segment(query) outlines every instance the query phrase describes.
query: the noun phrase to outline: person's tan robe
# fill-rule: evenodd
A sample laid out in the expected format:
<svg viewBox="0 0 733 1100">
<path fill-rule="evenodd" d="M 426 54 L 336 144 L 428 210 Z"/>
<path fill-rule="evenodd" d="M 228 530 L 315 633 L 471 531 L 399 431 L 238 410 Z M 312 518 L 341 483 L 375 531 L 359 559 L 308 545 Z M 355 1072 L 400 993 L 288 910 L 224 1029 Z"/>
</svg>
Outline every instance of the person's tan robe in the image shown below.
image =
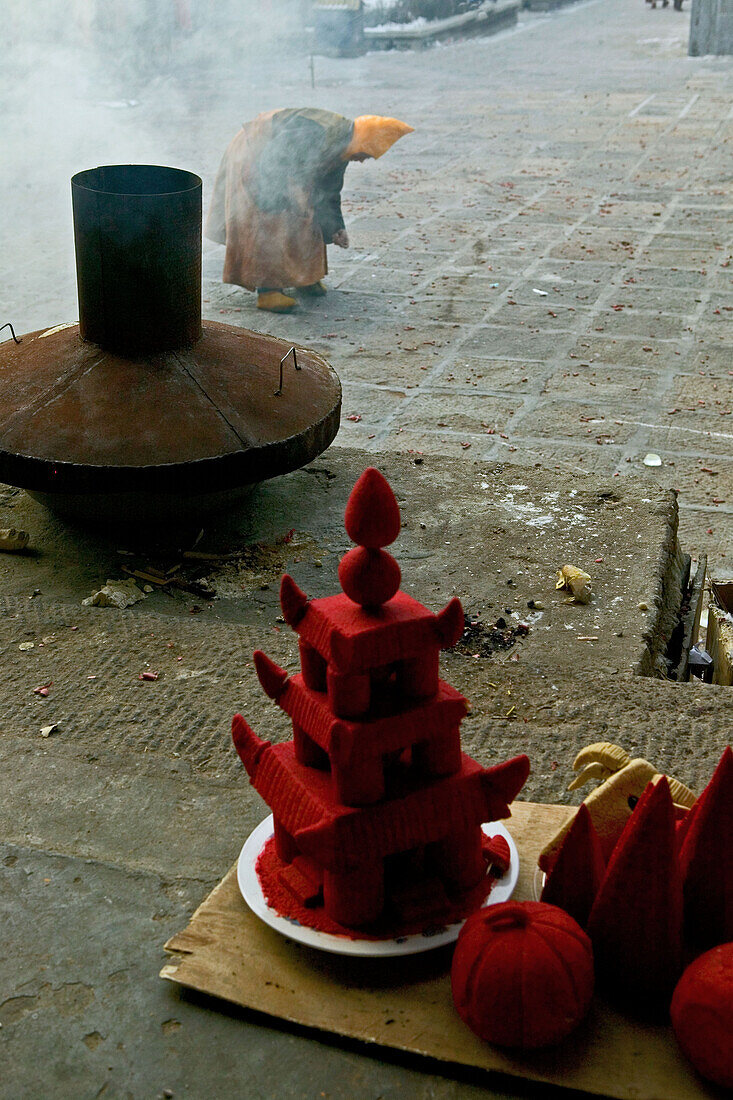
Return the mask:
<svg viewBox="0 0 733 1100">
<path fill-rule="evenodd" d="M 226 246 L 222 281 L 251 289 L 307 286 L 318 282 L 327 272 L 325 236 L 329 243 L 335 231 L 343 226 L 338 198 L 346 163 L 340 159 L 350 137 L 352 124 L 341 116 L 313 110 L 268 112 L 245 124 L 228 147 L 217 176 L 206 225 L 206 236 Z M 322 184 L 326 180 L 325 200 Z"/>
</svg>

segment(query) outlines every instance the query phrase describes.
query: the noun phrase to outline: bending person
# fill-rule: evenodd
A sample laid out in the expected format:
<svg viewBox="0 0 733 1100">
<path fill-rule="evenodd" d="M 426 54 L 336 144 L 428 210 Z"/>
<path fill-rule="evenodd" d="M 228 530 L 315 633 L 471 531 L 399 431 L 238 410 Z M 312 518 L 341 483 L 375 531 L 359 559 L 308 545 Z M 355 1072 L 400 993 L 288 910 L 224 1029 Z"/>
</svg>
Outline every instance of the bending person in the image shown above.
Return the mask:
<svg viewBox="0 0 733 1100">
<path fill-rule="evenodd" d="M 291 311 L 297 301 L 283 292 L 292 286 L 313 297 L 327 293 L 321 280 L 327 272 L 326 245 L 332 243 L 347 249 L 349 242 L 341 210 L 340 195 L 348 162 L 380 157 L 400 138 L 414 129 L 396 119 L 365 115 L 352 121 L 333 112 L 306 108 L 270 111 L 245 124 L 227 148 L 217 176 L 205 231 L 208 238 L 227 246 L 222 281 L 258 291 L 257 308 L 280 312 Z"/>
</svg>

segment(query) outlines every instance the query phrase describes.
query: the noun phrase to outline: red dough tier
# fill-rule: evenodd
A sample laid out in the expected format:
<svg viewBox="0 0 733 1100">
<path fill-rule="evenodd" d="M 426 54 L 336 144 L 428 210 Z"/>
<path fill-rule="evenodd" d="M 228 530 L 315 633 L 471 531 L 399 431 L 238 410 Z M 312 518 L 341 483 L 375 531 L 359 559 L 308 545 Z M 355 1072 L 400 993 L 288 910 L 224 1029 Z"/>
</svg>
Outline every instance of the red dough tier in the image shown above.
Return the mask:
<svg viewBox="0 0 733 1100">
<path fill-rule="evenodd" d="M 366 807 L 350 807 L 336 801 L 330 773 L 298 763 L 292 741 L 274 746 L 259 739 L 239 714 L 233 720 L 233 741 L 254 786 L 273 811 L 278 856 L 286 863 L 295 863 L 312 885 L 321 883 L 326 910 L 333 919 L 345 925 L 362 925 L 378 919 L 385 905 L 386 858 L 409 852 L 423 864 L 430 876 L 443 882 L 454 895 L 472 889 L 487 871 L 483 855 L 481 823 L 511 816 L 509 806 L 525 782 L 530 767 L 526 755 L 487 769 L 462 753 L 460 770 L 451 776 L 411 787 L 406 778 L 400 796 Z"/>
<path fill-rule="evenodd" d="M 404 698 L 422 698 L 434 696 L 438 686 L 439 650 L 456 644 L 463 631 L 463 615 L 460 601 L 453 599 L 439 615 L 434 614 L 410 596 L 399 590 L 387 603 L 376 607 L 362 607 L 343 593 L 310 602 L 286 574 L 281 585 L 281 603 L 285 619 L 299 635 L 302 674 L 307 685 L 315 690 L 327 691 L 333 714 L 347 718 L 365 716 L 386 688 L 392 688 Z"/>
<path fill-rule="evenodd" d="M 481 824 L 506 817 L 530 770 L 526 755 L 486 769 L 460 751 L 460 722 L 468 710 L 464 696 L 439 678 L 439 651 L 455 644 L 464 629 L 461 603 L 454 598 L 438 616 L 399 589 L 400 570 L 384 549 L 399 533 L 399 509 L 387 481 L 372 467 L 359 478 L 347 506 L 347 531 L 362 544 L 343 558 L 338 573 L 345 593 L 310 601 L 289 576 L 282 577 L 281 596 L 282 614 L 300 638 L 301 673 L 291 677 L 261 651 L 254 656 L 262 688 L 293 721 L 293 741 L 274 746 L 258 737 L 239 714 L 233 719 L 233 741 L 254 786 L 273 810 L 280 883 L 303 907 L 322 907 L 327 917 L 349 928 L 372 924 L 387 914 L 433 917 L 478 886 L 487 873 Z"/>
<path fill-rule="evenodd" d="M 295 757 L 303 765 L 330 768 L 337 798 L 347 805 L 369 804 L 384 797 L 390 779 L 399 773 L 401 761 L 394 756 L 410 749 L 411 770 L 428 778 L 452 774 L 460 768 L 461 760 L 459 725 L 467 710 L 467 702 L 461 694 L 444 681 L 439 681 L 437 691 L 431 700 L 404 707 L 384 716 L 376 714 L 367 720 L 355 721 L 335 716 L 330 707 L 328 696 L 307 686 L 301 674 L 291 678 L 260 651 L 255 653 L 255 663 L 263 688 L 293 720 Z"/>
</svg>

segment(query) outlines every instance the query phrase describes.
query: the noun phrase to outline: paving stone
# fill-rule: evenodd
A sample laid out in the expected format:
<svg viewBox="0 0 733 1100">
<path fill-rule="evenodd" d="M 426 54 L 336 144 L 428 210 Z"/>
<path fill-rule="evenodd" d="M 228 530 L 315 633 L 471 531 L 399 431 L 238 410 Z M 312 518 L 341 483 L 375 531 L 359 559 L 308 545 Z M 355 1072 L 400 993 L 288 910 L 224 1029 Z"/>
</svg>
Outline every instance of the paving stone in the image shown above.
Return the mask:
<svg viewBox="0 0 733 1100">
<path fill-rule="evenodd" d="M 455 356 L 451 362 L 440 367 L 432 377 L 433 384 L 451 389 L 464 390 L 469 386 L 478 388 L 480 392 L 490 391 L 495 392 L 529 393 L 532 386 L 527 368 L 522 361 L 484 358 Z"/>
<path fill-rule="evenodd" d="M 553 439 L 566 438 L 594 442 L 599 446 L 622 445 L 628 443 L 633 433 L 633 428 L 622 420 L 625 411 L 628 417 L 630 406 L 617 405 L 614 418 L 605 416 L 606 404 L 600 400 L 594 405 L 559 401 L 526 411 L 519 416 L 513 427 L 517 434 L 530 434 L 535 437 L 544 436 Z"/>
<path fill-rule="evenodd" d="M 661 456 L 667 465 L 673 467 L 676 488 L 683 499 L 695 498 L 703 508 L 707 502 L 709 509 L 713 510 L 712 499 L 721 500 L 733 508 L 733 460 L 716 454 L 692 456 L 676 451 L 674 452 L 663 452 Z"/>
<path fill-rule="evenodd" d="M 619 311 L 603 310 L 596 312 L 592 319 L 593 330 L 620 334 L 626 336 L 639 336 L 654 340 L 677 340 L 683 338 L 686 332 L 693 332 L 692 327 L 683 316 L 667 315 L 633 307 Z"/>
<path fill-rule="evenodd" d="M 534 270 L 539 278 L 544 275 L 563 285 L 567 284 L 572 285 L 598 282 L 602 284 L 610 283 L 618 274 L 618 265 L 611 263 L 602 263 L 592 259 L 567 261 L 560 258 L 551 258 L 547 257 L 540 261 Z"/>
<path fill-rule="evenodd" d="M 473 393 L 469 402 L 461 395 L 441 391 L 421 394 L 415 397 L 401 415 L 397 415 L 395 422 L 398 426 L 409 426 L 412 431 L 443 428 L 460 433 L 479 433 L 482 429 L 491 428 L 504 431 L 508 421 L 516 412 L 521 402 Z"/>
<path fill-rule="evenodd" d="M 674 290 L 640 285 L 635 279 L 633 283 L 624 279 L 623 284 L 617 288 L 609 289 L 606 294 L 609 304 L 620 305 L 627 309 L 631 309 L 675 315 L 680 321 L 682 317 L 686 318 L 696 311 L 696 306 L 704 300 L 688 288 Z"/>
<path fill-rule="evenodd" d="M 524 433 L 513 434 L 508 443 L 499 443 L 489 455 L 494 460 L 501 454 L 500 460 L 515 463 L 523 467 L 539 465 L 544 468 L 563 471 L 570 474 L 577 473 L 612 476 L 623 466 L 625 474 L 632 468 L 625 463 L 623 448 L 615 445 L 599 446 L 593 441 L 582 444 L 577 440 L 572 441 L 540 438 L 531 431 L 531 424 L 526 424 Z"/>
<path fill-rule="evenodd" d="M 691 454 L 701 455 L 705 453 L 719 455 L 730 455 L 733 438 L 733 426 L 730 422 L 731 417 L 721 418 L 714 428 L 705 426 L 705 421 L 709 420 L 704 414 L 698 417 L 696 413 L 689 412 L 685 410 L 669 418 L 667 424 L 651 425 L 648 434 L 650 449 L 657 452 L 661 450 L 669 451 L 678 450 Z"/>
<path fill-rule="evenodd" d="M 407 395 L 405 390 L 391 389 L 354 383 L 345 385 L 343 396 L 343 413 L 348 423 L 349 417 L 359 416 L 368 423 L 377 426 L 386 418 L 392 416 L 399 416 L 401 409 L 405 402 Z"/>
<path fill-rule="evenodd" d="M 569 331 L 556 335 L 545 333 L 534 334 L 511 326 L 484 325 L 461 343 L 461 350 L 470 355 L 489 355 L 528 361 L 540 361 L 552 357 L 562 347 L 572 343 L 572 335 Z"/>
<path fill-rule="evenodd" d="M 575 365 L 557 368 L 546 380 L 543 392 L 549 395 L 562 396 L 568 401 L 579 402 L 587 401 L 610 402 L 614 407 L 617 400 L 623 400 L 633 393 L 647 392 L 658 385 L 658 374 L 641 371 L 635 368 L 600 366 L 579 368 Z"/>
<path fill-rule="evenodd" d="M 678 265 L 667 266 L 665 261 L 660 266 L 650 265 L 647 260 L 639 263 L 634 270 L 635 279 L 642 285 L 658 287 L 687 287 L 702 290 L 709 286 L 707 275 L 696 267 L 688 268 L 682 268 Z M 662 257 L 663 261 L 670 258 Z"/>
<path fill-rule="evenodd" d="M 680 537 L 685 539 L 685 544 L 689 553 L 697 559 L 702 554 L 708 555 L 709 575 L 714 577 L 729 578 L 733 570 L 733 556 L 730 551 L 733 540 L 733 509 L 724 510 L 726 506 L 713 507 L 708 509 L 697 505 L 687 505 L 681 512 L 680 529 Z"/>
<path fill-rule="evenodd" d="M 449 295 L 451 299 L 469 294 L 473 300 L 484 302 L 488 305 L 495 305 L 500 295 L 507 285 L 506 274 L 501 275 L 494 269 L 497 262 L 493 256 L 491 260 L 492 273 L 477 274 L 470 269 L 459 273 L 442 274 L 427 286 L 422 293 L 426 300 L 437 297 L 443 299 Z"/>
<path fill-rule="evenodd" d="M 627 367 L 638 367 L 659 370 L 665 369 L 678 359 L 681 364 L 692 349 L 681 342 L 660 340 L 634 336 L 626 337 L 619 336 L 615 338 L 586 333 L 570 346 L 562 358 L 599 362 Z"/>
<path fill-rule="evenodd" d="M 694 352 L 690 360 L 690 369 L 699 371 L 708 374 L 714 374 L 722 378 L 733 377 L 731 365 L 731 348 L 708 347 Z"/>
<path fill-rule="evenodd" d="M 429 288 L 425 291 L 426 296 L 425 309 L 417 313 L 418 323 L 420 319 L 419 313 L 423 312 L 436 321 L 452 324 L 458 323 L 469 327 L 485 320 L 488 314 L 494 307 L 487 302 L 474 298 L 472 284 L 470 280 L 466 284 L 464 295 L 444 298 L 428 298 Z"/>
<path fill-rule="evenodd" d="M 695 271 L 705 274 L 705 269 L 708 264 L 716 262 L 719 258 L 723 258 L 723 250 L 722 246 L 687 248 L 658 247 L 655 242 L 653 246 L 642 249 L 639 255 L 639 262 L 644 265 Z"/>
<path fill-rule="evenodd" d="M 733 408 L 733 382 L 712 375 L 696 373 L 679 377 L 675 382 L 671 398 L 673 407 L 680 405 L 687 407 L 694 406 L 697 410 L 706 409 L 713 413 L 730 415 Z"/>
<path fill-rule="evenodd" d="M 491 321 L 496 324 L 524 327 L 533 332 L 556 330 L 564 332 L 582 329 L 591 323 L 591 313 L 579 306 L 566 304 L 535 296 L 532 304 L 521 304 L 515 300 L 507 302 L 491 315 Z"/>
<path fill-rule="evenodd" d="M 512 296 L 519 303 L 536 305 L 540 300 L 548 309 L 554 308 L 554 303 L 561 303 L 566 308 L 573 306 L 576 310 L 589 309 L 600 296 L 609 293 L 609 289 L 602 281 L 583 283 L 567 280 L 560 281 L 550 274 L 542 273 L 535 278 L 520 284 L 512 289 Z"/>
</svg>

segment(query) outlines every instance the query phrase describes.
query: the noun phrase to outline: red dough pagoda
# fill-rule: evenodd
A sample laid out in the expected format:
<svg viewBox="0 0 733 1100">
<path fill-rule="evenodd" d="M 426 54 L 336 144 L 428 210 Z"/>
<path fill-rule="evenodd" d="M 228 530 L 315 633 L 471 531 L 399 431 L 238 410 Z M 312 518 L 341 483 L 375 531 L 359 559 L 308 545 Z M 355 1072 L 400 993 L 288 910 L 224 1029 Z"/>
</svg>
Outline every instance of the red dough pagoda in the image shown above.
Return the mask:
<svg viewBox="0 0 733 1100">
<path fill-rule="evenodd" d="M 291 677 L 261 652 L 255 653 L 256 670 L 264 690 L 292 718 L 293 741 L 274 745 L 259 739 L 239 714 L 233 719 L 233 741 L 253 784 L 273 810 L 279 883 L 301 907 L 323 907 L 327 918 L 348 927 L 425 917 L 442 919 L 487 876 L 481 824 L 510 816 L 509 805 L 526 781 L 530 763 L 524 754 L 488 770 L 460 751 L 460 724 L 468 708 L 463 696 L 439 677 L 439 651 L 455 645 L 464 630 L 461 603 L 455 598 L 437 616 L 399 588 L 401 575 L 397 562 L 384 550 L 400 533 L 400 512 L 390 486 L 377 470 L 369 467 L 355 484 L 345 512 L 346 531 L 357 544 L 342 560 L 338 571 L 343 593 L 310 601 L 289 576 L 283 576 L 280 598 L 285 621 L 299 634 L 301 673 Z"/>
</svg>

